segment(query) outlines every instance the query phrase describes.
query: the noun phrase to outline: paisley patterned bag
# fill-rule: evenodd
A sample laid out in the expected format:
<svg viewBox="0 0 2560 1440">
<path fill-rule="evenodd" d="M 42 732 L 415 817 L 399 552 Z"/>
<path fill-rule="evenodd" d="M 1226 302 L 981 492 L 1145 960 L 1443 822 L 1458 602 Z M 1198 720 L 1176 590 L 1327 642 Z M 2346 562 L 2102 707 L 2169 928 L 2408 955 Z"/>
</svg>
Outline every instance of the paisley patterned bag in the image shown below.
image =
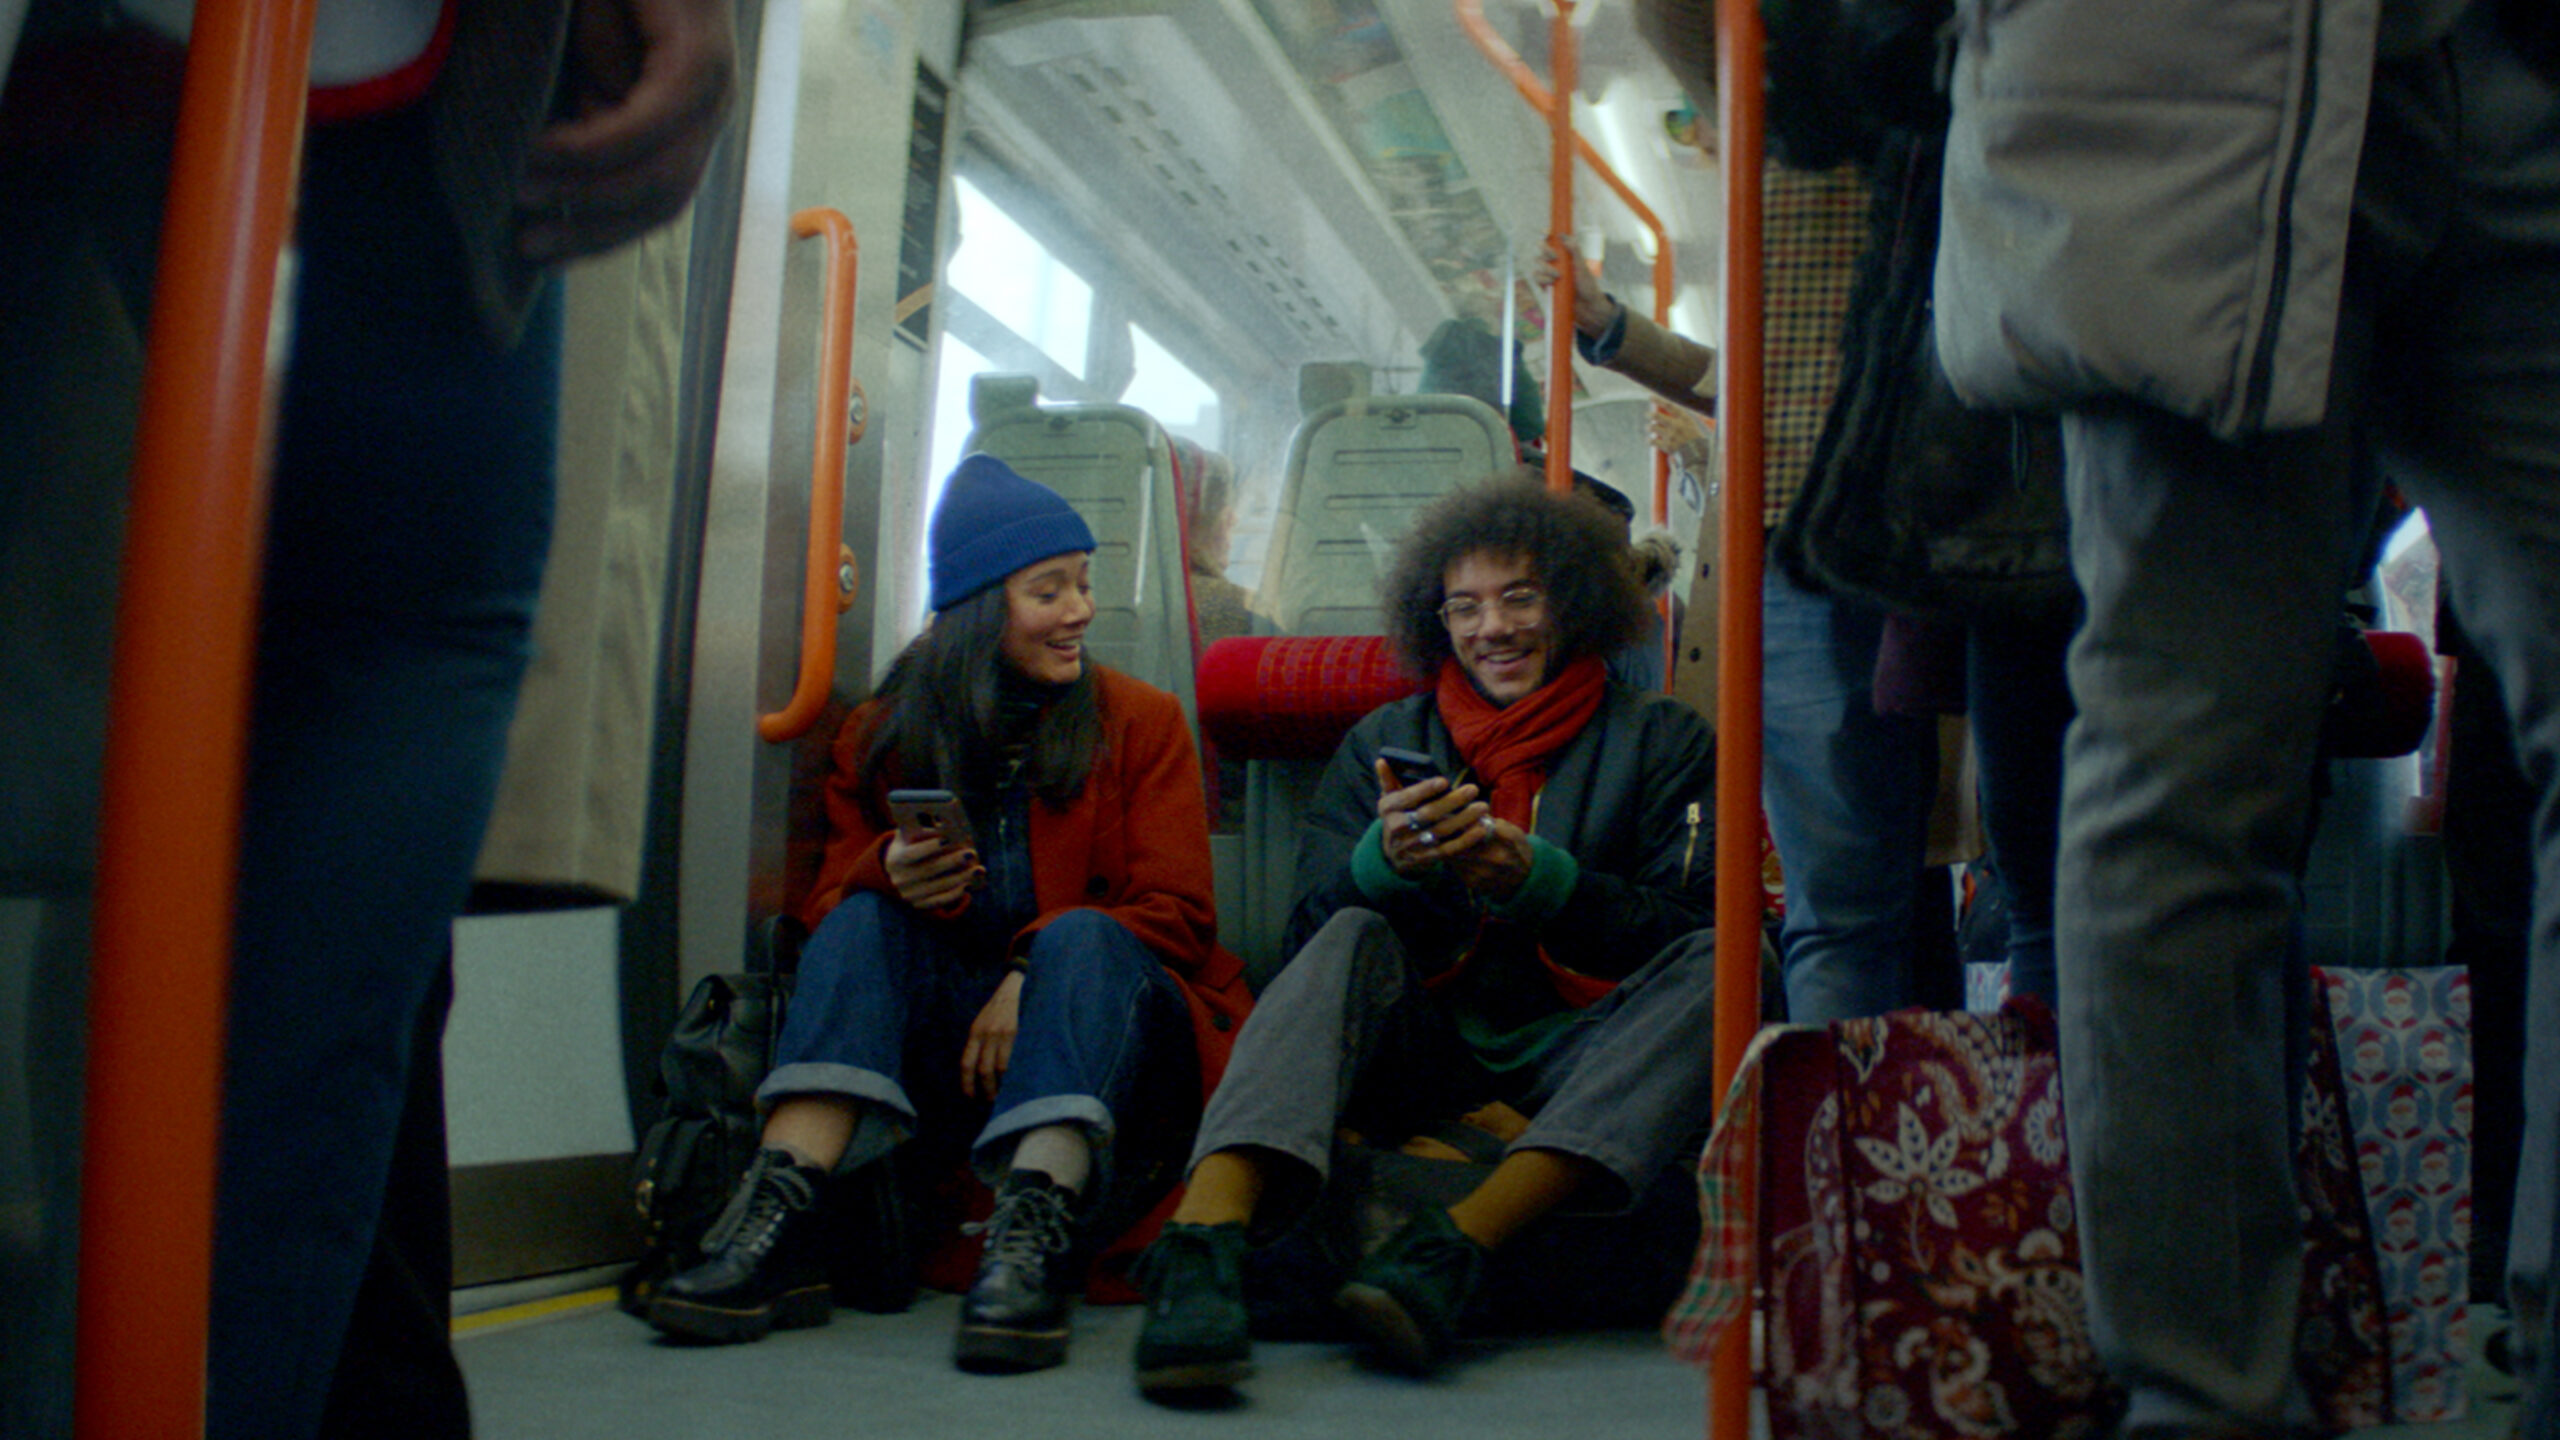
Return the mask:
<svg viewBox="0 0 2560 1440">
<path fill-rule="evenodd" d="M 1989 1436 L 2077 1437 L 2105 1434 L 2122 1401 L 2098 1364 L 2088 1333 L 2053 1020 L 2040 1003 L 2020 999 L 1993 1014 L 1906 1012 L 1833 1026 L 1765 1029 L 1746 1058 L 1701 1163 L 1702 1239 L 1689 1290 L 1664 1327 L 1675 1352 L 1703 1364 L 1722 1330 L 1756 1304 L 1760 1331 L 1756 1365 L 1774 1439 L 1950 1440 Z M 2299 1178 L 2309 1252 L 2304 1281 L 2302 1372 L 2326 1423 L 2345 1428 L 2391 1419 L 2379 1277 L 2344 1125 L 2334 1045 L 2316 1029 Z"/>
</svg>

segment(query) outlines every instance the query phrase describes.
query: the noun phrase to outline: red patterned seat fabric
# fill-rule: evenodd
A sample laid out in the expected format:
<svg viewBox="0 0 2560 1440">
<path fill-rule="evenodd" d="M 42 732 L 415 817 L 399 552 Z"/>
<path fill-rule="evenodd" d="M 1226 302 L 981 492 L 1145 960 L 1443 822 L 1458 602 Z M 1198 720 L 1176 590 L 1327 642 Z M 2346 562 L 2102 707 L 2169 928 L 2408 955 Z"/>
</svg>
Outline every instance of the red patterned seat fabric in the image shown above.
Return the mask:
<svg viewBox="0 0 2560 1440">
<path fill-rule="evenodd" d="M 1382 636 L 1323 636 L 1319 637 L 1238 637 L 1215 642 L 1203 655 L 1196 676 L 1197 705 L 1204 734 L 1220 756 L 1231 759 L 1324 759 L 1331 755 L 1350 726 L 1378 706 L 1419 692 L 1425 682 L 1405 669 Z"/>
</svg>

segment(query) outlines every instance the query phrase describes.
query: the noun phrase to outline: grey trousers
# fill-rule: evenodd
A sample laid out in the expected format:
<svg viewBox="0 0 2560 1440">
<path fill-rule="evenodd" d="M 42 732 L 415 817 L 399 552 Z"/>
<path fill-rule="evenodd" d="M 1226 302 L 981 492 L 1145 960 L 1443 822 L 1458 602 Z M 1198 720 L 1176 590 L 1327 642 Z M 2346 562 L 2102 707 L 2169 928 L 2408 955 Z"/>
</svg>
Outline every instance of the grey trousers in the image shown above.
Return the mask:
<svg viewBox="0 0 2560 1440">
<path fill-rule="evenodd" d="M 2525 770 L 2538 788 L 2525 1146 L 2511 1259 L 2514 1300 L 2535 1320 L 2548 1293 L 2560 1102 L 2560 392 L 2560 94 L 2507 51 L 2482 3 L 2439 51 L 2381 67 L 2359 183 L 2356 235 L 2328 421 L 2319 431 L 2226 445 L 2190 423 L 2132 404 L 2066 419 L 2074 561 L 2089 607 L 2069 665 L 2081 715 L 2069 738 L 2058 895 L 2061 1056 L 2094 1335 L 2104 1362 L 2132 1393 L 2128 1432 L 2210 1425 L 2255 1433 L 2303 1412 L 2291 1366 L 2301 1247 L 2289 1172 L 2287 1061 L 2298 885 L 2337 619 L 2375 496 L 2358 450 L 2364 445 L 2427 512 L 2459 610 L 2502 679 Z M 2555 1436 L 2553 1346 L 2544 1344 L 2526 1435 Z"/>
<path fill-rule="evenodd" d="M 1426 994 L 1395 931 L 1380 914 L 1356 907 L 1338 913 L 1288 962 L 1257 1002 L 1204 1114 L 1192 1163 L 1218 1150 L 1254 1146 L 1298 1162 L 1269 1175 L 1255 1222 L 1257 1235 L 1286 1229 L 1327 1180 L 1336 1128 L 1347 1120 L 1376 1137 L 1453 1117 L 1476 1105 L 1503 1098 L 1532 1118 L 1510 1149 L 1551 1149 L 1592 1161 L 1612 1177 L 1609 1194 L 1578 1197 L 1576 1208 L 1607 1211 L 1628 1207 L 1684 1146 L 1697 1144 L 1710 1119 L 1713 991 L 1712 934 L 1703 930 L 1661 952 L 1574 1020 L 1571 1030 L 1537 1067 L 1497 1076 L 1472 1061 L 1441 1005 Z"/>
</svg>

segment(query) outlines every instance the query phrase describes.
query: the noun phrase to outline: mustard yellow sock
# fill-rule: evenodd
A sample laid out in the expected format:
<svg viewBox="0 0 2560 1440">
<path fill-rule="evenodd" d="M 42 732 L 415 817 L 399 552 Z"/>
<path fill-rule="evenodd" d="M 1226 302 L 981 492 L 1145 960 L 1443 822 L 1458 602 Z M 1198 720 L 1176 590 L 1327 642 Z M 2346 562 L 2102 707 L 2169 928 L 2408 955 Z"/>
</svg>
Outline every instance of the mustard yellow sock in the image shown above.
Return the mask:
<svg viewBox="0 0 2560 1440">
<path fill-rule="evenodd" d="M 1265 1178 L 1260 1163 L 1246 1152 L 1231 1149 L 1215 1151 L 1201 1159 L 1187 1179 L 1185 1192 L 1170 1220 L 1174 1223 L 1201 1225 L 1250 1222 L 1260 1199 Z"/>
<path fill-rule="evenodd" d="M 1595 1162 L 1563 1152 L 1543 1149 L 1525 1149 L 1509 1153 L 1475 1190 L 1449 1209 L 1451 1220 L 1461 1232 L 1488 1250 L 1498 1247 L 1523 1227 L 1550 1212 L 1603 1170 Z"/>
</svg>

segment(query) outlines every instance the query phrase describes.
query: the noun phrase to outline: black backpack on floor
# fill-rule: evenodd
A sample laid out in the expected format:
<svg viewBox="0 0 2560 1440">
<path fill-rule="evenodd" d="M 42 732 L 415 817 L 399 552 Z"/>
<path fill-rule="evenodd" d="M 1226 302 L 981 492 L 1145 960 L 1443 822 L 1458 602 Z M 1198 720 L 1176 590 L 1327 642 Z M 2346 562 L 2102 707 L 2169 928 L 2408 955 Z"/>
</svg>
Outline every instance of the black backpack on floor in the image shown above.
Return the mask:
<svg viewBox="0 0 2560 1440">
<path fill-rule="evenodd" d="M 640 1139 L 630 1184 L 645 1249 L 618 1285 L 621 1309 L 643 1315 L 660 1282 L 701 1262 L 701 1239 L 728 1205 L 759 1147 L 763 1120 L 754 1097 L 770 1070 L 785 1018 L 804 930 L 788 917 L 776 917 L 760 931 L 746 971 L 707 975 L 694 986 L 661 1052 L 658 1078 L 663 1108 Z M 891 1160 L 887 1158 L 847 1175 L 832 1176 L 821 1199 L 830 1232 L 842 1242 L 832 1270 L 840 1302 L 879 1312 L 904 1309 L 915 1289 L 914 1262 L 907 1236 L 908 1207 Z"/>
</svg>

